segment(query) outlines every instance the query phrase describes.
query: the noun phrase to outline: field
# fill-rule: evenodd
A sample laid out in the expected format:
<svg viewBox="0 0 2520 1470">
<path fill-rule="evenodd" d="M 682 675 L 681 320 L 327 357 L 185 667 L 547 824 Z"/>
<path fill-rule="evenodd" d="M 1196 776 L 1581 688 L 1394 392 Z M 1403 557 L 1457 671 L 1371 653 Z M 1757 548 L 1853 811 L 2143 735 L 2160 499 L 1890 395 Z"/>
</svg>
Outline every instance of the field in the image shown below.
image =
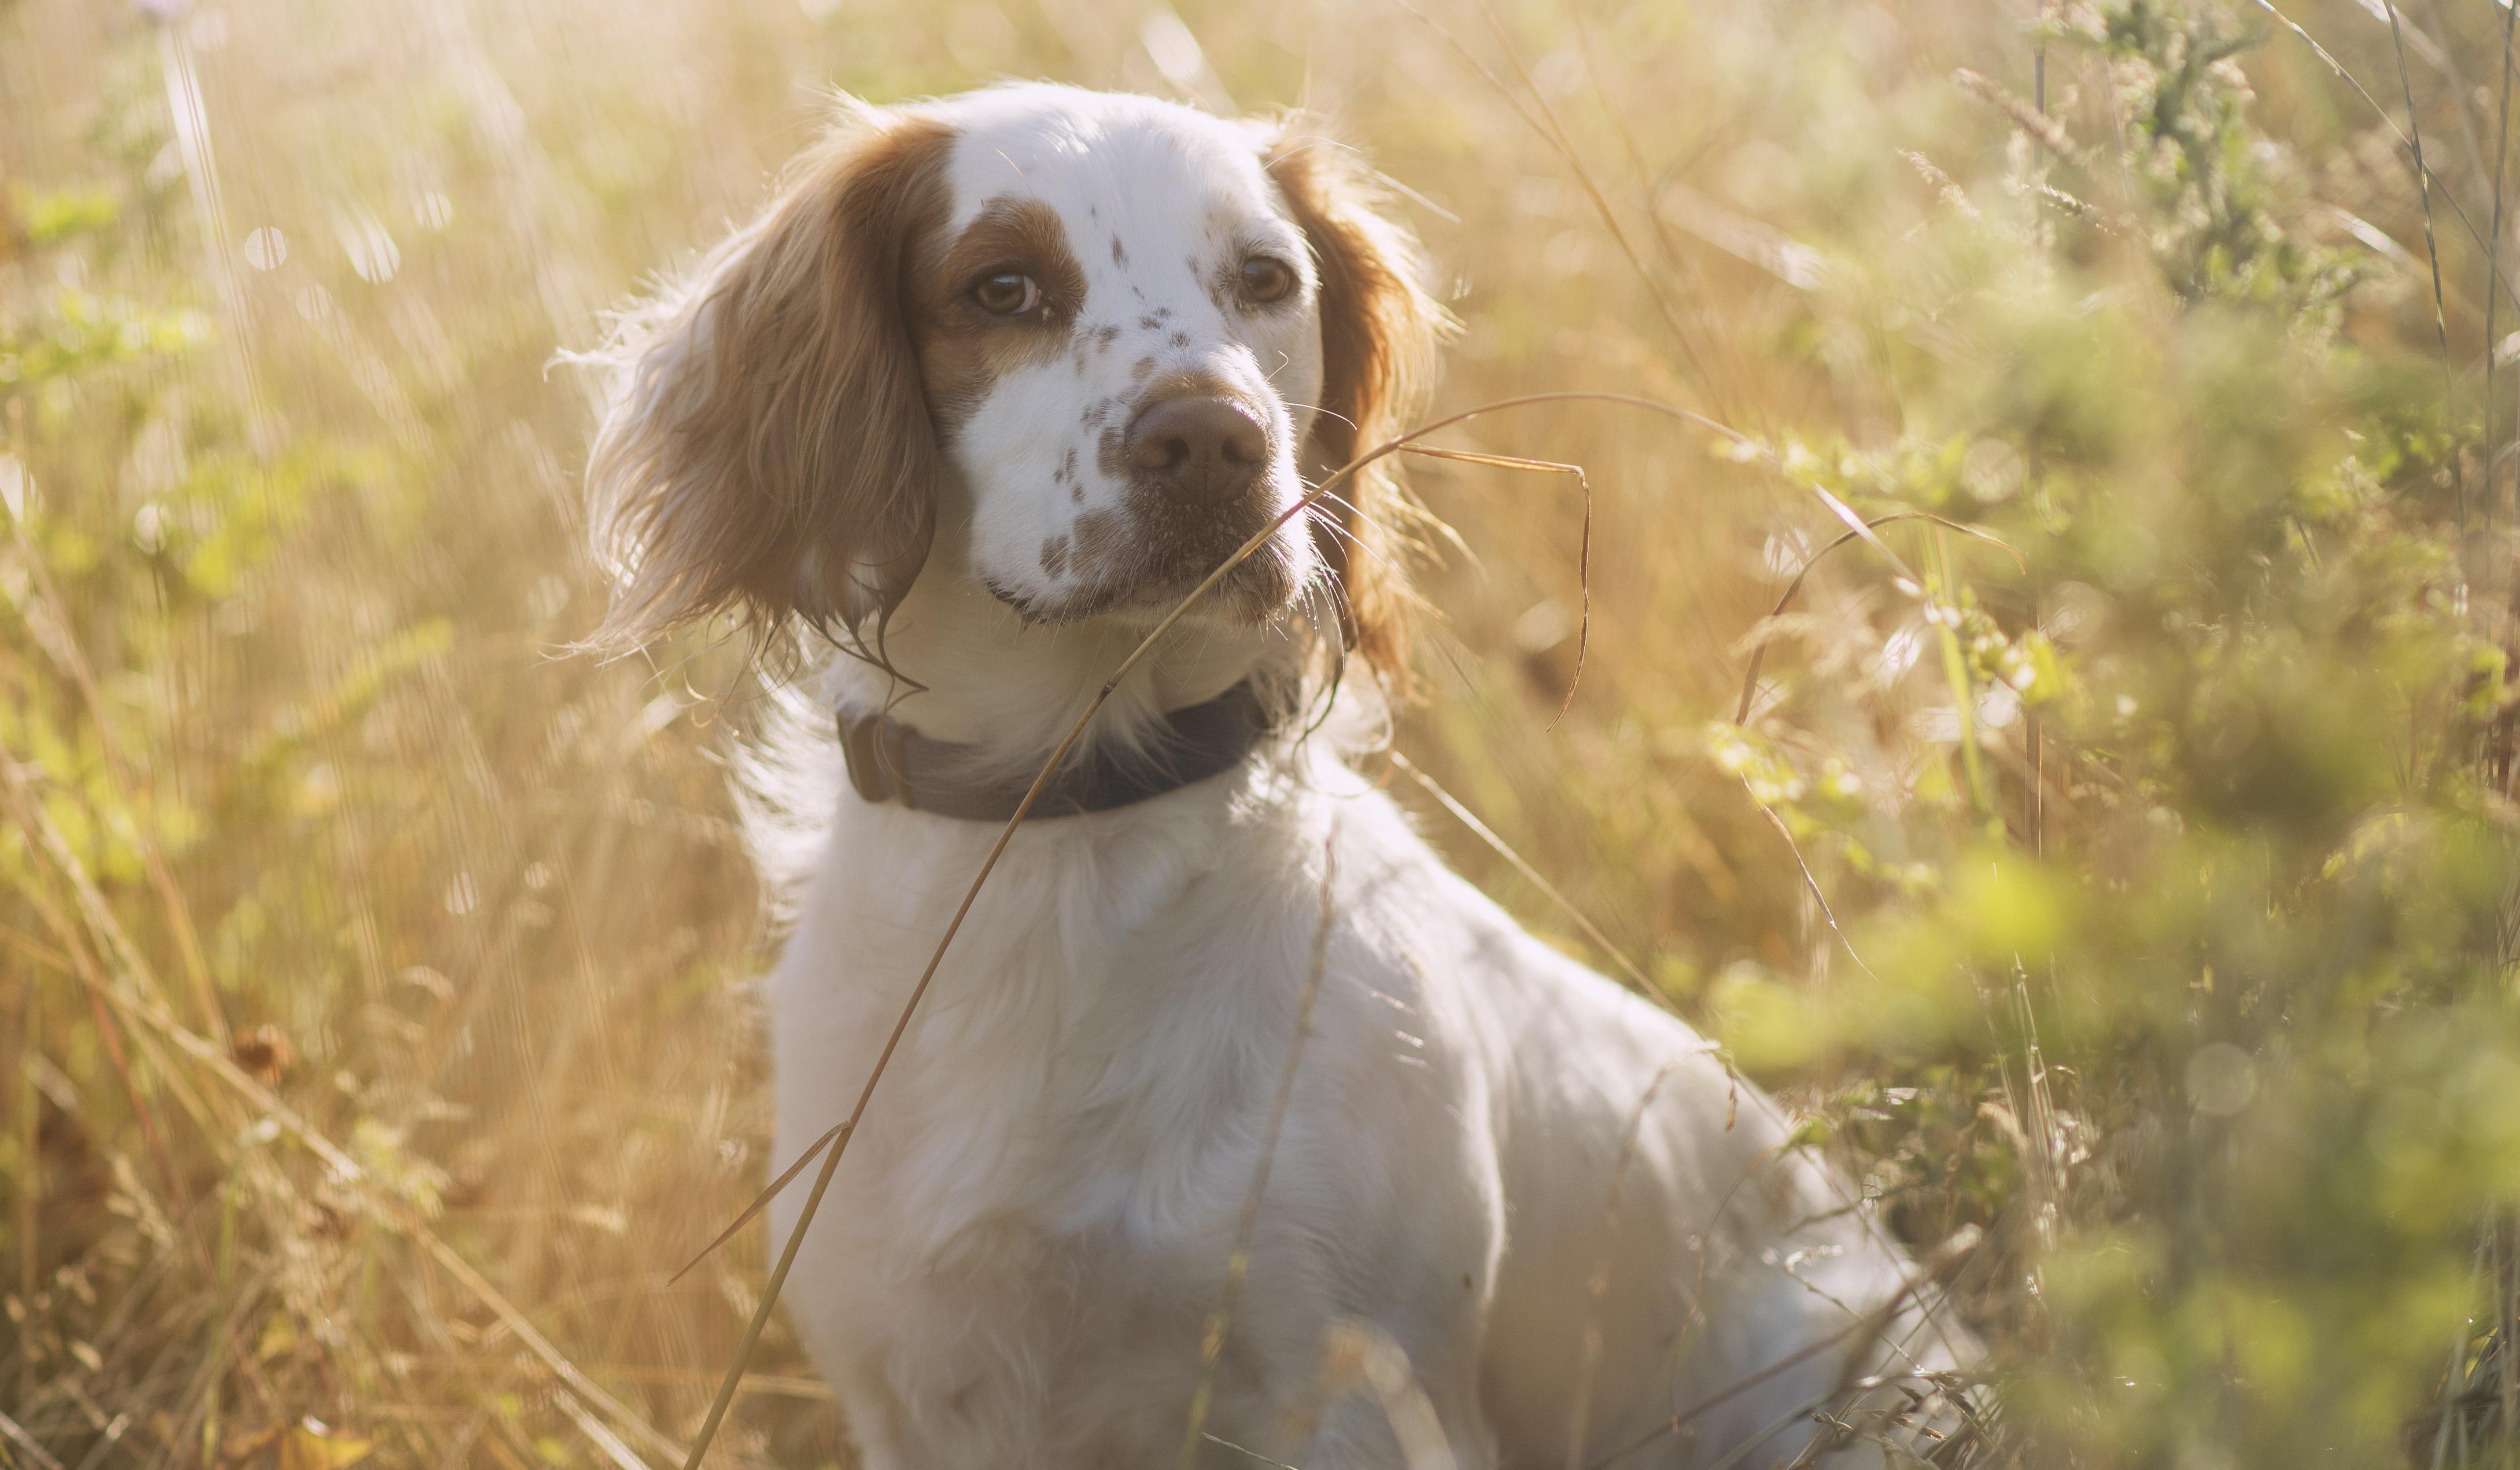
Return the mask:
<svg viewBox="0 0 2520 1470">
<path fill-rule="evenodd" d="M 2520 1412 L 2520 813 L 2512 687 L 2520 299 L 2511 287 L 2510 10 L 2483 3 L 1675 0 L 527 0 L 0 2 L 0 1466 L 679 1465 L 764 1281 L 761 1227 L 666 1284 L 766 1180 L 767 1106 L 752 980 L 775 945 L 725 781 L 761 686 L 725 628 L 611 662 L 574 651 L 606 606 L 577 493 L 597 386 L 560 354 L 600 341 L 605 313 L 746 215 L 841 88 L 879 103 L 1027 75 L 1151 91 L 1232 114 L 1315 110 L 1398 181 L 1459 322 L 1435 409 L 1579 390 L 1679 404 L 1703 422 L 1572 399 L 1485 415 L 1438 443 L 1582 468 L 1582 475 L 1420 458 L 1431 617 L 1390 783 L 1462 870 L 1570 952 L 1660 989 L 1807 1118 L 1990 1345 L 1986 1416 L 1944 1447 L 1946 1464 L 2194 1467 L 2510 1463 Z M 710 1462 L 817 1468 L 850 1463 L 831 1396 L 774 1322 Z"/>
</svg>

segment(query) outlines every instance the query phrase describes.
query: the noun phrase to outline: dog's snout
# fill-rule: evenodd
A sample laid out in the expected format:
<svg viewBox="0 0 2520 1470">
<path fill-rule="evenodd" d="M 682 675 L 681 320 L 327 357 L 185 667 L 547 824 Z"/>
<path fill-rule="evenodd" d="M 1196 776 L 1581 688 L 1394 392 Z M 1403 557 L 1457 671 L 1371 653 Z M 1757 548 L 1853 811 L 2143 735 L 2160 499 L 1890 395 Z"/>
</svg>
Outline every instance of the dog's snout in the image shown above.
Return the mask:
<svg viewBox="0 0 2520 1470">
<path fill-rule="evenodd" d="M 1182 395 L 1164 398 L 1137 413 L 1127 432 L 1126 450 L 1129 461 L 1141 473 L 1185 495 L 1229 499 L 1247 487 L 1267 464 L 1269 444 L 1265 429 L 1248 409 L 1230 398 L 1213 395 Z"/>
</svg>

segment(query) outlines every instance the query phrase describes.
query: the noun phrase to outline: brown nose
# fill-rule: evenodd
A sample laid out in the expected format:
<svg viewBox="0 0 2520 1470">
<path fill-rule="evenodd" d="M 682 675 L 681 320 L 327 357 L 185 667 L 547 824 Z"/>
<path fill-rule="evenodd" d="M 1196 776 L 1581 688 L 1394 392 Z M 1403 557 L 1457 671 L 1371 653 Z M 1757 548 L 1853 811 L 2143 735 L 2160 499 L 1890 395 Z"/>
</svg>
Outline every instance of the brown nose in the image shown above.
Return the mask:
<svg viewBox="0 0 2520 1470">
<path fill-rule="evenodd" d="M 1138 413 L 1128 428 L 1125 446 L 1130 463 L 1146 476 L 1186 496 L 1229 500 L 1248 487 L 1264 466 L 1268 451 L 1267 433 L 1247 409 L 1227 398 L 1210 395 L 1185 395 L 1163 398 Z"/>
</svg>

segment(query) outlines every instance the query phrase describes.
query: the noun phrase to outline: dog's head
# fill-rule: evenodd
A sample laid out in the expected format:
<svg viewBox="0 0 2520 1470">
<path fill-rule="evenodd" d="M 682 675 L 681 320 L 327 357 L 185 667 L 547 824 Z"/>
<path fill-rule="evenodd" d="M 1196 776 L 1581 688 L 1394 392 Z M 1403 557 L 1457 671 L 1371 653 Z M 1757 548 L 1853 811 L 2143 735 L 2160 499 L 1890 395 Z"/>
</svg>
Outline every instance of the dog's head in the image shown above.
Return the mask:
<svg viewBox="0 0 2520 1470">
<path fill-rule="evenodd" d="M 619 371 L 589 468 L 599 543 L 622 580 L 608 635 L 637 641 L 736 604 L 766 627 L 795 617 L 830 633 L 879 626 L 922 575 L 965 575 L 1034 622 L 1162 613 L 1253 535 L 1280 528 L 1217 589 L 1207 615 L 1248 626 L 1280 618 L 1316 579 L 1338 593 L 1347 639 L 1388 675 L 1401 670 L 1394 530 L 1406 513 L 1385 463 L 1339 486 L 1308 516 L 1287 516 L 1307 486 L 1392 434 L 1428 363 L 1442 311 L 1424 293 L 1417 251 L 1352 154 L 1304 129 L 1230 122 L 1152 99 L 1022 84 L 892 109 L 845 101 L 832 133 L 798 161 L 771 207 L 710 254 L 690 282 L 628 319 L 613 354 Z"/>
</svg>

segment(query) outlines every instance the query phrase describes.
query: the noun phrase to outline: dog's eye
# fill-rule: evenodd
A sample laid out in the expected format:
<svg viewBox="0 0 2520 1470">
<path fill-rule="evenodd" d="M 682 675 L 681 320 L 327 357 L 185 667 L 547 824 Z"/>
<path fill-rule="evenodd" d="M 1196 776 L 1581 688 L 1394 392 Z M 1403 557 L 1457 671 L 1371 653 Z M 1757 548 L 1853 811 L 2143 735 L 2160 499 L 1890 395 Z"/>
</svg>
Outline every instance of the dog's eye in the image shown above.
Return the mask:
<svg viewBox="0 0 2520 1470">
<path fill-rule="evenodd" d="M 1286 297 L 1295 287 L 1297 278 L 1292 268 L 1282 261 L 1268 256 L 1253 256 L 1243 263 L 1240 273 L 1241 290 L 1247 299 L 1262 303 L 1274 302 Z"/>
<path fill-rule="evenodd" d="M 971 299 L 985 311 L 1002 316 L 1021 315 L 1036 308 L 1041 302 L 1041 290 L 1032 278 L 1019 272 L 1007 271 L 990 275 L 978 283 L 970 292 Z"/>
</svg>

